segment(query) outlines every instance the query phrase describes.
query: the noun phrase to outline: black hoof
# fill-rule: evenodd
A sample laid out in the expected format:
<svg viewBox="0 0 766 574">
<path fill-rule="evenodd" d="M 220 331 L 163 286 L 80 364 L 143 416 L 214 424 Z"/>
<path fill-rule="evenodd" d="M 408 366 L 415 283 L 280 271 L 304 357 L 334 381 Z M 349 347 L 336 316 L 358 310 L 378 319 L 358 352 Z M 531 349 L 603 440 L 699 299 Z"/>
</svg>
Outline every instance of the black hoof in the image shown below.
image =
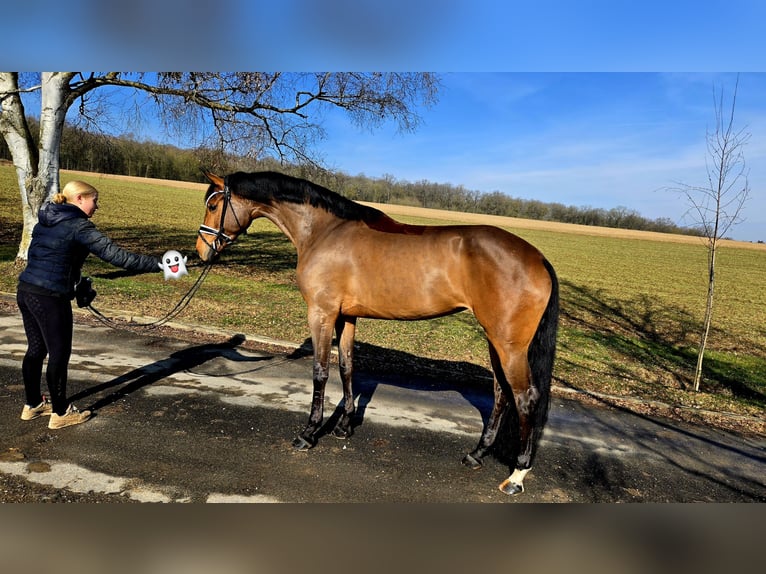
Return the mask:
<svg viewBox="0 0 766 574">
<path fill-rule="evenodd" d="M 331 433 L 332 436 L 339 439 L 346 439 L 351 437 L 354 432 L 350 429 L 344 429 L 339 427 L 335 427 Z"/>
<path fill-rule="evenodd" d="M 315 444 L 311 442 L 303 437 L 299 436 L 293 440 L 292 445 L 295 449 L 301 451 L 311 449 Z"/>
<path fill-rule="evenodd" d="M 481 468 L 483 464 L 481 460 L 474 457 L 470 454 L 466 454 L 462 461 L 463 465 L 473 470 L 477 470 Z"/>
</svg>

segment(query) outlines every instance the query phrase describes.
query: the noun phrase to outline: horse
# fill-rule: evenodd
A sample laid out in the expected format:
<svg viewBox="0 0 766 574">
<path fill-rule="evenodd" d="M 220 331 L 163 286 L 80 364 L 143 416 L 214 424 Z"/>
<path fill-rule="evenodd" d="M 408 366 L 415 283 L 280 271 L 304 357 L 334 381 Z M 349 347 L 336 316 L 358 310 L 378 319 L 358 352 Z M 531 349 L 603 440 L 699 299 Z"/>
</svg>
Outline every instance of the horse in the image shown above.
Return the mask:
<svg viewBox="0 0 766 574">
<path fill-rule="evenodd" d="M 343 389 L 343 409 L 331 435 L 340 438 L 351 437 L 355 406 L 352 388 L 354 339 L 357 319 L 420 320 L 444 316 L 466 310 L 472 311 L 486 335 L 493 374 L 494 404 L 475 449 L 465 455 L 461 463 L 472 469 L 481 468 L 484 456 L 490 452 L 514 470 L 498 487 L 506 495 L 524 492 L 523 480 L 535 460 L 538 443 L 547 419 L 559 314 L 558 280 L 553 267 L 537 248 L 514 234 L 496 227 L 483 225 L 422 226 L 401 223 L 374 208 L 353 201 L 309 181 L 274 172 L 233 173 L 223 177 L 204 171 L 210 184 L 204 196 L 205 212 L 195 246 L 202 262 L 210 263 L 258 218 L 266 217 L 288 237 L 297 251 L 297 285 L 305 301 L 313 350 L 313 393 L 307 426 L 291 443 L 298 451 L 315 447 L 323 420 L 325 390 L 334 332 L 337 337 L 339 371 Z"/>
</svg>

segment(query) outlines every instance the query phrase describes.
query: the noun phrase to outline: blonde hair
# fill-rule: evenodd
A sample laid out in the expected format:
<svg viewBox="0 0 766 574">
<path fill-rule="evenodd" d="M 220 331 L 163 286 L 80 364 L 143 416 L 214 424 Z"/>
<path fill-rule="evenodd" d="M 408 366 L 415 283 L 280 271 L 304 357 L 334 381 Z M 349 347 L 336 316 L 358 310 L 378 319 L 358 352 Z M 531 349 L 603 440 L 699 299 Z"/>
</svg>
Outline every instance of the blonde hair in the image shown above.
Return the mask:
<svg viewBox="0 0 766 574">
<path fill-rule="evenodd" d="M 98 193 L 98 190 L 89 184 L 82 181 L 71 181 L 65 185 L 65 186 L 61 192 L 54 195 L 51 202 L 58 204 L 67 203 L 72 203 L 77 195 L 88 196 Z"/>
</svg>

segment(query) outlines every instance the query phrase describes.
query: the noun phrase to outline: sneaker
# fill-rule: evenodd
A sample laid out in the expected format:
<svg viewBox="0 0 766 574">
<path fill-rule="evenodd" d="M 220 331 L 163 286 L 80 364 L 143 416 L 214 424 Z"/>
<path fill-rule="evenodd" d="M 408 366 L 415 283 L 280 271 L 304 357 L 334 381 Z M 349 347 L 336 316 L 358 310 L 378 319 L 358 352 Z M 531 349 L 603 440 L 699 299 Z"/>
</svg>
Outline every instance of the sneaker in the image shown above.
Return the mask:
<svg viewBox="0 0 766 574">
<path fill-rule="evenodd" d="M 41 416 L 49 416 L 53 413 L 51 404 L 47 397 L 43 396 L 42 401 L 38 406 L 34 407 L 27 405 L 24 406 L 21 414 L 21 420 L 29 421 L 37 418 Z"/>
<path fill-rule="evenodd" d="M 92 414 L 90 410 L 80 411 L 72 404 L 70 404 L 65 414 L 61 415 L 56 414 L 55 412 L 51 414 L 48 427 L 50 429 L 58 429 L 82 423 L 88 420 Z"/>
</svg>

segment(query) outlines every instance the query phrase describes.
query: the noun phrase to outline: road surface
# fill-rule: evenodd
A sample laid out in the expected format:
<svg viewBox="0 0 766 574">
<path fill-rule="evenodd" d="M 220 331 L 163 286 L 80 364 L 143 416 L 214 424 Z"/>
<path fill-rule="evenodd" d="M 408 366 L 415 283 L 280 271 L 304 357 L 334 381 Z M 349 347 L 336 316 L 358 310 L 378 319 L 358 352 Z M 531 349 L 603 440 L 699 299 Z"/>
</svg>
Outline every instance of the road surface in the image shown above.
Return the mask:
<svg viewBox="0 0 766 574">
<path fill-rule="evenodd" d="M 76 321 L 69 390 L 79 408 L 95 408 L 97 415 L 85 424 L 56 431 L 47 429 L 47 418 L 24 422 L 18 418 L 24 400 L 19 368 L 26 345 L 20 318 L 12 306 L 0 306 L 0 501 L 315 502 L 766 502 L 766 440 L 669 421 L 555 396 L 535 467 L 525 480 L 525 493 L 509 498 L 496 487 L 509 474 L 506 466 L 489 459 L 481 470 L 471 471 L 461 465 L 462 456 L 475 446 L 492 402 L 489 383 L 463 383 L 405 372 L 390 376 L 358 371 L 356 385 L 359 419 L 354 435 L 345 442 L 326 435 L 308 452 L 294 452 L 290 442 L 306 423 L 311 392 L 311 358 L 307 353 L 281 350 L 233 333 L 164 329 L 159 332 L 120 331 L 80 317 Z M 326 416 L 331 414 L 342 396 L 336 367 L 328 385 Z"/>
</svg>

